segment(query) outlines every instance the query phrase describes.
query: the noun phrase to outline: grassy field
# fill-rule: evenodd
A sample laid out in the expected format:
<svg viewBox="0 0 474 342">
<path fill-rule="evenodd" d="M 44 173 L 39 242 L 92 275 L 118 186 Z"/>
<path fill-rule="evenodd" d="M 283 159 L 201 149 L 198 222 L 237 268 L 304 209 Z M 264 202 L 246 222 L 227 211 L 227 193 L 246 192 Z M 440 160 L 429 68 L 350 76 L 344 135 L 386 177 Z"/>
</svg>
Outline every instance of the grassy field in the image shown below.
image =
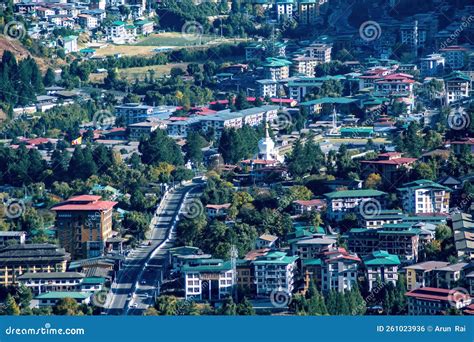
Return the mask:
<svg viewBox="0 0 474 342">
<path fill-rule="evenodd" d="M 185 35 L 181 33 L 175 32 L 169 32 L 171 33 L 154 34 L 147 37 L 133 45 L 138 46 L 146 46 L 169 47 L 177 47 L 194 46 L 204 44 L 217 39 L 215 36 L 211 36 L 203 35 L 200 37 L 192 35 Z"/>
<path fill-rule="evenodd" d="M 179 32 L 165 32 L 167 33 L 153 34 L 133 44 L 119 45 L 110 44 L 106 47 L 96 50 L 96 56 L 108 56 L 118 54 L 125 56 L 148 56 L 156 53 L 155 49 L 160 48 L 179 49 L 184 47 L 193 48 L 198 48 L 206 46 L 218 45 L 224 43 L 232 43 L 236 44 L 243 39 L 233 39 L 219 38 L 217 39 L 213 36 L 208 36 L 204 35 L 201 37 L 196 39 L 196 37 L 191 35 L 184 35 Z"/>
</svg>

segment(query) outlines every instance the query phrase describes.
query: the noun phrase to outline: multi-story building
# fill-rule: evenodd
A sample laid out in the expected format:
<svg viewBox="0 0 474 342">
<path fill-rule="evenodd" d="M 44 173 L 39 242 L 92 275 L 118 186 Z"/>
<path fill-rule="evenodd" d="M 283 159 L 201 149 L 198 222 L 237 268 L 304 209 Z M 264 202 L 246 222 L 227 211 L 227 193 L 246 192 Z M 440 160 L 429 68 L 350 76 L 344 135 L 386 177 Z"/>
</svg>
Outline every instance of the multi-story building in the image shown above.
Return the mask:
<svg viewBox="0 0 474 342">
<path fill-rule="evenodd" d="M 444 78 L 445 98 L 445 104 L 448 105 L 452 103 L 469 97 L 471 80 L 467 75 L 459 71 L 455 71 L 450 74 Z"/>
<path fill-rule="evenodd" d="M 335 239 L 323 237 L 317 237 L 313 238 L 300 239 L 295 241 L 291 243 L 291 249 L 293 255 L 297 255 L 301 260 L 305 260 L 318 258 L 322 251 L 325 250 L 331 249 L 335 246 L 337 241 Z"/>
<path fill-rule="evenodd" d="M 390 282 L 395 286 L 398 279 L 398 268 L 400 264 L 400 260 L 398 256 L 388 253 L 387 251 L 379 250 L 380 251 L 375 251 L 363 258 L 364 269 L 366 278 L 369 286 L 369 291 L 371 291 L 376 285 L 379 280 L 382 284 Z"/>
<path fill-rule="evenodd" d="M 404 267 L 406 274 L 406 281 L 407 289 L 411 290 L 422 287 L 431 286 L 436 286 L 437 284 L 436 269 L 445 267 L 449 265 L 449 262 L 433 261 L 428 261 Z"/>
<path fill-rule="evenodd" d="M 331 61 L 332 46 L 330 44 L 320 43 L 313 43 L 307 47 L 304 48 L 305 54 L 305 56 L 313 58 L 315 58 L 317 62 L 322 63 L 327 63 Z"/>
<path fill-rule="evenodd" d="M 430 54 L 425 57 L 420 59 L 420 72 L 421 76 L 425 77 L 430 76 L 436 76 L 441 75 L 444 70 L 445 64 L 445 58 L 440 54 Z"/>
<path fill-rule="evenodd" d="M 36 295 L 39 294 L 52 291 L 76 291 L 80 290 L 80 285 L 85 276 L 83 273 L 75 272 L 48 272 L 32 273 L 28 272 L 18 277 L 18 282 L 21 283 L 32 290 L 32 293 Z"/>
<path fill-rule="evenodd" d="M 458 257 L 466 256 L 470 260 L 474 260 L 474 221 L 471 215 L 463 213 L 457 213 L 452 215 L 452 224 L 454 236 L 454 242 Z"/>
<path fill-rule="evenodd" d="M 440 51 L 445 60 L 446 67 L 452 70 L 458 70 L 462 69 L 465 65 L 467 55 L 469 50 L 461 46 L 450 46 L 440 49 Z"/>
<path fill-rule="evenodd" d="M 316 285 L 324 292 L 334 290 L 339 292 L 350 291 L 357 282 L 357 276 L 359 265 L 361 262 L 360 258 L 355 254 L 348 253 L 345 248 L 336 248 L 334 247 L 322 253 L 321 257 L 317 259 L 308 259 L 303 262 L 303 269 L 308 272 L 310 277 L 314 280 Z"/>
<path fill-rule="evenodd" d="M 364 209 L 360 205 L 369 201 L 379 204 L 377 206 L 381 207 L 382 205 L 381 200 L 386 193 L 381 191 L 368 189 L 366 190 L 353 190 L 337 191 L 325 194 L 327 205 L 327 214 L 330 219 L 335 220 L 340 220 L 344 218 L 344 216 L 350 213 L 357 213 Z"/>
<path fill-rule="evenodd" d="M 26 232 L 22 231 L 1 231 L 0 234 L 0 248 L 5 246 L 9 244 L 24 244 L 25 242 L 26 236 Z"/>
<path fill-rule="evenodd" d="M 157 129 L 166 129 L 166 125 L 162 122 L 138 122 L 140 123 L 136 123 L 128 125 L 129 137 L 130 140 L 139 141 L 143 138 L 148 138 L 151 134 L 151 133 Z"/>
<path fill-rule="evenodd" d="M 267 296 L 276 291 L 281 291 L 291 295 L 294 289 L 294 286 L 297 256 L 288 256 L 286 253 L 278 251 L 270 251 L 265 255 L 257 257 L 252 263 L 254 267 L 255 272 L 256 294 L 259 296 Z"/>
<path fill-rule="evenodd" d="M 89 304 L 93 293 L 91 292 L 69 291 L 71 292 L 59 292 L 55 291 L 53 292 L 49 292 L 40 294 L 34 297 L 33 302 L 36 307 L 49 307 L 57 305 L 59 301 L 65 298 L 70 298 L 75 300 L 79 304 Z"/>
<path fill-rule="evenodd" d="M 218 218 L 224 218 L 228 216 L 229 212 L 229 208 L 231 207 L 231 203 L 227 203 L 223 204 L 210 204 L 206 205 L 206 216 L 211 219 Z"/>
<path fill-rule="evenodd" d="M 27 272 L 65 272 L 67 263 L 70 259 L 70 255 L 63 249 L 51 244 L 20 244 L 5 247 L 0 250 L 0 285 L 8 286 L 17 283 L 18 277 Z"/>
<path fill-rule="evenodd" d="M 213 301 L 224 299 L 226 297 L 231 296 L 235 285 L 235 275 L 230 261 L 224 261 L 220 259 L 207 259 L 198 259 L 190 261 L 181 267 L 181 274 L 183 275 L 185 283 L 185 295 L 186 299 Z"/>
<path fill-rule="evenodd" d="M 364 176 L 374 173 L 379 174 L 382 178 L 382 182 L 386 185 L 396 185 L 397 181 L 404 178 L 408 169 L 409 171 L 417 160 L 416 158 L 402 157 L 402 153 L 398 152 L 387 152 L 378 155 L 377 159 L 373 160 L 362 160 L 360 162 L 363 167 L 362 171 Z"/>
<path fill-rule="evenodd" d="M 399 223 L 397 224 L 386 224 L 381 228 L 372 229 L 364 228 L 353 228 L 347 233 L 348 249 L 352 252 L 354 252 L 363 257 L 377 250 L 384 250 L 391 254 L 396 255 L 405 262 L 414 262 L 418 259 L 419 237 L 421 229 L 417 228 L 413 228 L 413 223 Z"/>
<path fill-rule="evenodd" d="M 298 21 L 300 25 L 311 25 L 316 23 L 319 17 L 320 11 L 320 2 L 326 2 L 325 0 L 302 0 L 298 2 Z"/>
<path fill-rule="evenodd" d="M 264 70 L 264 78 L 273 80 L 278 81 L 289 77 L 289 73 L 291 62 L 285 59 L 280 58 L 268 57 L 262 65 Z"/>
<path fill-rule="evenodd" d="M 402 188 L 397 189 L 401 196 L 402 205 L 405 212 L 416 214 L 436 213 L 447 214 L 449 213 L 449 202 L 451 189 L 429 180 L 420 179 L 409 183 L 404 184 Z"/>
<path fill-rule="evenodd" d="M 401 210 L 380 210 L 379 212 L 369 216 L 365 217 L 360 214 L 360 221 L 361 225 L 365 227 L 365 228 L 374 229 L 383 227 L 383 225 L 388 224 L 394 224 L 401 223 L 405 217 Z"/>
<path fill-rule="evenodd" d="M 298 56 L 292 59 L 293 65 L 293 70 L 294 74 L 303 75 L 309 77 L 314 77 L 315 75 L 315 68 L 319 63 L 319 61 L 314 57 L 300 56 Z"/>
<path fill-rule="evenodd" d="M 90 30 L 97 28 L 99 24 L 99 22 L 97 18 L 93 16 L 85 14 L 81 14 L 77 16 L 77 21 L 79 25 L 83 28 Z"/>
<path fill-rule="evenodd" d="M 469 264 L 460 262 L 460 263 L 452 264 L 442 267 L 435 269 L 436 279 L 436 286 L 440 288 L 451 288 L 455 287 L 458 282 L 461 278 L 463 268 Z"/>
<path fill-rule="evenodd" d="M 295 11 L 295 1 L 293 0 L 276 0 L 275 4 L 277 20 L 280 21 L 287 21 L 292 19 Z"/>
<path fill-rule="evenodd" d="M 123 117 L 126 125 L 129 125 L 146 121 L 146 119 L 153 115 L 154 109 L 152 106 L 145 105 L 137 103 L 126 103 L 126 104 L 115 106 L 115 117 Z"/>
<path fill-rule="evenodd" d="M 66 201 L 55 206 L 51 209 L 56 212 L 56 225 L 60 244 L 70 253 L 73 259 L 97 257 L 103 254 L 107 239 L 112 238 L 112 216 L 113 208 L 118 202 L 106 201 L 102 201 L 101 196 L 89 195 L 83 195 L 70 198 Z"/>
<path fill-rule="evenodd" d="M 267 97 L 277 97 L 278 93 L 279 85 L 278 81 L 276 81 L 272 79 L 263 79 L 259 80 L 256 80 L 257 86 L 257 96 L 264 98 Z"/>
<path fill-rule="evenodd" d="M 256 287 L 254 273 L 254 269 L 251 263 L 251 260 L 247 260 L 237 260 L 236 263 L 237 281 L 236 283 L 239 288 L 245 291 L 250 291 L 250 293 L 255 294 L 256 290 Z"/>
<path fill-rule="evenodd" d="M 123 42 L 127 37 L 126 23 L 121 21 L 114 21 L 114 22 L 106 26 L 106 36 L 108 41 L 117 42 Z"/>
<path fill-rule="evenodd" d="M 432 287 L 422 287 L 410 291 L 405 294 L 408 301 L 408 315 L 439 315 L 444 314 L 451 308 L 461 309 L 471 304 L 471 297 L 467 294 L 458 292 L 453 300 L 453 291 L 448 289 L 443 289 Z"/>
<path fill-rule="evenodd" d="M 293 202 L 293 213 L 297 215 L 302 215 L 306 213 L 315 212 L 319 212 L 323 210 L 326 206 L 326 202 L 322 199 L 313 199 L 311 200 L 297 200 Z"/>
<path fill-rule="evenodd" d="M 137 29 L 137 34 L 146 36 L 154 32 L 154 22 L 147 20 L 139 20 L 134 23 Z"/>
</svg>

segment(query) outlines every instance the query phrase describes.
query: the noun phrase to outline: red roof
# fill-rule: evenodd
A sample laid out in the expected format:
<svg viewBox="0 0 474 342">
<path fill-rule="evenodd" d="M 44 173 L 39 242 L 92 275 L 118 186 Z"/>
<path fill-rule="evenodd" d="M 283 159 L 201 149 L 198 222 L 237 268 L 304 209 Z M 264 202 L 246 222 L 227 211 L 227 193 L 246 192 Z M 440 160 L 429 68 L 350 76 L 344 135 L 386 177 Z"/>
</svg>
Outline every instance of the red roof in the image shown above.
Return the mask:
<svg viewBox="0 0 474 342">
<path fill-rule="evenodd" d="M 48 138 L 35 138 L 33 139 L 26 139 L 24 140 L 27 144 L 32 145 L 39 145 L 47 143 L 50 141 Z"/>
<path fill-rule="evenodd" d="M 465 139 L 457 141 L 451 141 L 451 144 L 462 144 L 473 145 L 474 143 L 474 138 L 468 138 L 466 139 Z"/>
<path fill-rule="evenodd" d="M 412 163 L 416 161 L 418 159 L 416 158 L 407 158 L 403 157 L 401 158 L 397 158 L 386 160 L 369 160 L 361 161 L 361 163 L 372 164 L 378 164 L 395 165 L 399 165 Z"/>
<path fill-rule="evenodd" d="M 323 206 L 325 205 L 325 201 L 321 199 L 313 199 L 311 200 L 297 200 L 293 202 L 301 205 L 304 206 Z"/>
<path fill-rule="evenodd" d="M 222 209 L 226 209 L 230 208 L 231 204 L 230 203 L 226 203 L 224 204 L 219 204 L 221 205 L 215 204 L 210 204 L 206 205 L 206 208 L 218 210 Z"/>
<path fill-rule="evenodd" d="M 67 202 L 72 202 L 70 201 L 79 202 L 86 202 L 97 201 L 101 199 L 101 196 L 97 195 L 77 195 L 79 196 L 75 196 L 68 199 Z"/>
<path fill-rule="evenodd" d="M 107 201 L 98 201 L 96 202 L 89 203 L 83 204 L 69 204 L 59 205 L 55 207 L 54 207 L 50 210 L 57 211 L 102 211 L 111 209 L 119 202 Z"/>
<path fill-rule="evenodd" d="M 448 301 L 464 299 L 465 300 L 469 299 L 470 295 L 459 292 L 454 292 L 453 290 L 440 288 L 428 287 L 423 287 L 421 288 L 415 289 L 406 293 L 405 292 L 405 296 L 412 297 L 419 299 L 429 300 L 434 301 Z"/>
</svg>

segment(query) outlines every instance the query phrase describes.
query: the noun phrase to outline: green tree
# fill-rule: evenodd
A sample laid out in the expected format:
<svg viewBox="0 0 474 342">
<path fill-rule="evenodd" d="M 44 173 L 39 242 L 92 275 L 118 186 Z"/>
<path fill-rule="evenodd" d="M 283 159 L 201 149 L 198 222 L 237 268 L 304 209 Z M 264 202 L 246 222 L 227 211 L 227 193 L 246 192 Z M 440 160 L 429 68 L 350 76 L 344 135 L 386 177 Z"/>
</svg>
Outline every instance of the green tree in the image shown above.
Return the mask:
<svg viewBox="0 0 474 342">
<path fill-rule="evenodd" d="M 5 301 L 5 306 L 6 304 L 5 311 L 6 315 L 15 316 L 20 315 L 20 309 L 14 298 L 9 294 L 8 294 Z"/>
</svg>

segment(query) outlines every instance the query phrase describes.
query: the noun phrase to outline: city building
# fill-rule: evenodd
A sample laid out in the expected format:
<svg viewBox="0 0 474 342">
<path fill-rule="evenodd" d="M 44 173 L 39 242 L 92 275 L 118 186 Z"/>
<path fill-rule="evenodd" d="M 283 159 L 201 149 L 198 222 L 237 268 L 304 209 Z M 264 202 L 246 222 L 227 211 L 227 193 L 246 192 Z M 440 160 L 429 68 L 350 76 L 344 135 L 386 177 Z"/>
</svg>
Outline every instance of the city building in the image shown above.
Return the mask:
<svg viewBox="0 0 474 342">
<path fill-rule="evenodd" d="M 361 160 L 360 162 L 363 168 L 362 170 L 363 176 L 367 176 L 372 173 L 379 174 L 382 178 L 382 182 L 386 185 L 396 185 L 399 180 L 404 178 L 408 170 L 412 169 L 413 165 L 418 159 L 414 158 L 402 157 L 402 153 L 398 152 L 386 152 L 378 155 L 377 159 L 373 160 Z"/>
<path fill-rule="evenodd" d="M 38 304 L 34 305 L 39 308 L 44 307 L 49 307 L 57 305 L 59 301 L 65 298 L 70 298 L 75 300 L 79 304 L 89 304 L 93 293 L 91 292 L 70 291 L 64 292 L 51 291 L 51 292 L 42 293 L 34 297 L 33 302 Z"/>
<path fill-rule="evenodd" d="M 436 269 L 445 267 L 449 265 L 449 262 L 435 261 L 428 261 L 404 267 L 406 274 L 406 281 L 407 289 L 411 290 L 422 287 L 433 286 L 437 286 L 437 277 L 435 273 Z"/>
<path fill-rule="evenodd" d="M 425 57 L 420 59 L 420 74 L 422 77 L 435 76 L 441 75 L 444 70 L 445 64 L 445 58 L 440 54 L 430 54 Z"/>
<path fill-rule="evenodd" d="M 35 273 L 27 272 L 18 277 L 18 282 L 31 289 L 33 294 L 37 295 L 42 293 L 54 291 L 76 291 L 80 290 L 80 285 L 85 276 L 83 273 L 73 272 L 43 272 Z"/>
<path fill-rule="evenodd" d="M 386 193 L 381 191 L 368 189 L 366 190 L 351 190 L 337 191 L 325 194 L 327 206 L 327 214 L 330 219 L 335 220 L 340 220 L 344 218 L 344 216 L 350 213 L 357 213 L 362 210 L 359 206 L 364 202 L 377 202 L 380 207 L 382 205 L 383 197 Z"/>
<path fill-rule="evenodd" d="M 291 243 L 291 250 L 293 255 L 297 255 L 301 260 L 305 260 L 318 258 L 324 249 L 325 250 L 332 249 L 336 244 L 336 240 L 332 238 L 320 237 L 314 237 L 312 238 L 305 238 L 296 240 Z"/>
<path fill-rule="evenodd" d="M 415 214 L 437 213 L 444 214 L 449 214 L 449 202 L 451 189 L 429 180 L 420 179 L 409 183 L 404 184 L 402 188 L 397 189 L 401 196 L 402 205 L 405 212 Z"/>
<path fill-rule="evenodd" d="M 449 46 L 440 49 L 441 54 L 445 59 L 446 68 L 447 66 L 451 70 L 459 70 L 463 68 L 467 59 L 468 49 L 460 46 Z"/>
<path fill-rule="evenodd" d="M 148 118 L 152 116 L 154 111 L 152 106 L 143 105 L 138 103 L 126 103 L 126 104 L 115 106 L 115 117 L 123 117 L 127 126 L 132 124 L 145 122 Z"/>
<path fill-rule="evenodd" d="M 259 236 L 256 241 L 256 248 L 259 249 L 268 248 L 272 248 L 276 247 L 276 242 L 278 239 L 278 237 L 270 234 L 263 234 Z"/>
<path fill-rule="evenodd" d="M 286 59 L 269 57 L 265 61 L 262 65 L 264 70 L 264 78 L 273 80 L 277 81 L 288 78 L 289 76 L 290 67 L 292 63 Z"/>
<path fill-rule="evenodd" d="M 312 58 L 315 58 L 317 62 L 322 63 L 327 63 L 331 61 L 332 46 L 330 44 L 320 43 L 312 43 L 312 44 L 304 48 L 305 56 Z"/>
<path fill-rule="evenodd" d="M 103 254 L 107 239 L 111 238 L 113 234 L 112 229 L 112 217 L 113 207 L 118 203 L 111 201 L 102 201 L 101 196 L 89 195 L 82 195 L 69 198 L 68 200 L 56 205 L 51 209 L 56 213 L 56 224 L 60 245 L 68 251 L 73 259 L 97 257 Z"/>
<path fill-rule="evenodd" d="M 292 65 L 293 73 L 297 75 L 301 75 L 309 77 L 314 77 L 315 75 L 315 68 L 319 63 L 319 61 L 314 57 L 301 56 L 297 56 L 292 59 L 293 67 Z"/>
<path fill-rule="evenodd" d="M 21 244 L 4 247 L 0 251 L 0 285 L 6 286 L 18 283 L 18 277 L 27 272 L 65 272 L 67 263 L 70 259 L 70 255 L 63 249 L 51 244 Z"/>
<path fill-rule="evenodd" d="M 294 214 L 298 215 L 302 215 L 306 213 L 315 212 L 313 211 L 319 212 L 323 210 L 326 206 L 326 204 L 325 200 L 321 199 L 314 199 L 310 200 L 297 200 L 293 202 L 293 210 Z"/>
<path fill-rule="evenodd" d="M 460 263 L 452 264 L 442 267 L 435 269 L 436 279 L 436 287 L 443 288 L 451 288 L 455 287 L 461 279 L 463 268 L 469 264 L 465 263 Z"/>
<path fill-rule="evenodd" d="M 410 291 L 405 294 L 408 302 L 408 315 L 441 315 L 446 313 L 446 311 L 452 308 L 461 309 L 471 304 L 471 297 L 467 294 L 459 292 L 456 294 L 456 298 L 454 300 L 452 290 L 432 287 L 422 287 Z"/>
<path fill-rule="evenodd" d="M 256 295 L 260 296 L 267 296 L 276 291 L 286 292 L 290 296 L 294 289 L 297 256 L 288 256 L 285 252 L 275 251 L 271 251 L 266 254 L 258 257 L 252 262 L 255 270 Z"/>
<path fill-rule="evenodd" d="M 293 19 L 293 15 L 295 11 L 295 1 L 293 0 L 276 0 L 275 6 L 276 8 L 277 20 L 280 21 L 287 21 Z"/>
<path fill-rule="evenodd" d="M 264 98 L 267 97 L 276 97 L 278 96 L 279 84 L 278 82 L 272 79 L 262 79 L 260 80 L 256 80 L 257 88 L 257 96 Z"/>
<path fill-rule="evenodd" d="M 455 71 L 450 74 L 444 78 L 445 98 L 445 104 L 448 105 L 454 102 L 462 100 L 469 97 L 471 81 L 469 77 L 465 74 L 459 71 Z"/>
<path fill-rule="evenodd" d="M 206 213 L 207 217 L 211 219 L 218 218 L 223 218 L 227 217 L 229 212 L 229 208 L 231 207 L 231 203 L 226 203 L 224 204 L 210 204 L 206 205 Z"/>
<path fill-rule="evenodd" d="M 360 215 L 359 220 L 362 226 L 373 229 L 382 227 L 386 224 L 396 224 L 401 223 L 405 218 L 405 216 L 401 210 L 380 210 L 372 215 L 364 217 L 365 216 Z"/>
<path fill-rule="evenodd" d="M 166 129 L 166 124 L 165 124 L 161 122 L 138 122 L 140 123 L 136 123 L 128 125 L 129 136 L 130 140 L 139 141 L 143 138 L 148 138 L 150 137 L 151 133 L 157 129 Z"/>
<path fill-rule="evenodd" d="M 235 284 L 235 275 L 230 261 L 224 261 L 220 259 L 209 259 L 197 259 L 190 261 L 182 266 L 180 270 L 185 282 L 185 299 L 215 301 L 220 300 L 232 295 Z"/>
<path fill-rule="evenodd" d="M 394 255 L 382 250 L 378 250 L 371 253 L 363 258 L 364 269 L 366 278 L 369 286 L 369 292 L 376 286 L 379 281 L 383 284 L 389 282 L 396 286 L 398 279 L 398 268 L 400 264 L 400 260 L 398 256 Z"/>
</svg>

